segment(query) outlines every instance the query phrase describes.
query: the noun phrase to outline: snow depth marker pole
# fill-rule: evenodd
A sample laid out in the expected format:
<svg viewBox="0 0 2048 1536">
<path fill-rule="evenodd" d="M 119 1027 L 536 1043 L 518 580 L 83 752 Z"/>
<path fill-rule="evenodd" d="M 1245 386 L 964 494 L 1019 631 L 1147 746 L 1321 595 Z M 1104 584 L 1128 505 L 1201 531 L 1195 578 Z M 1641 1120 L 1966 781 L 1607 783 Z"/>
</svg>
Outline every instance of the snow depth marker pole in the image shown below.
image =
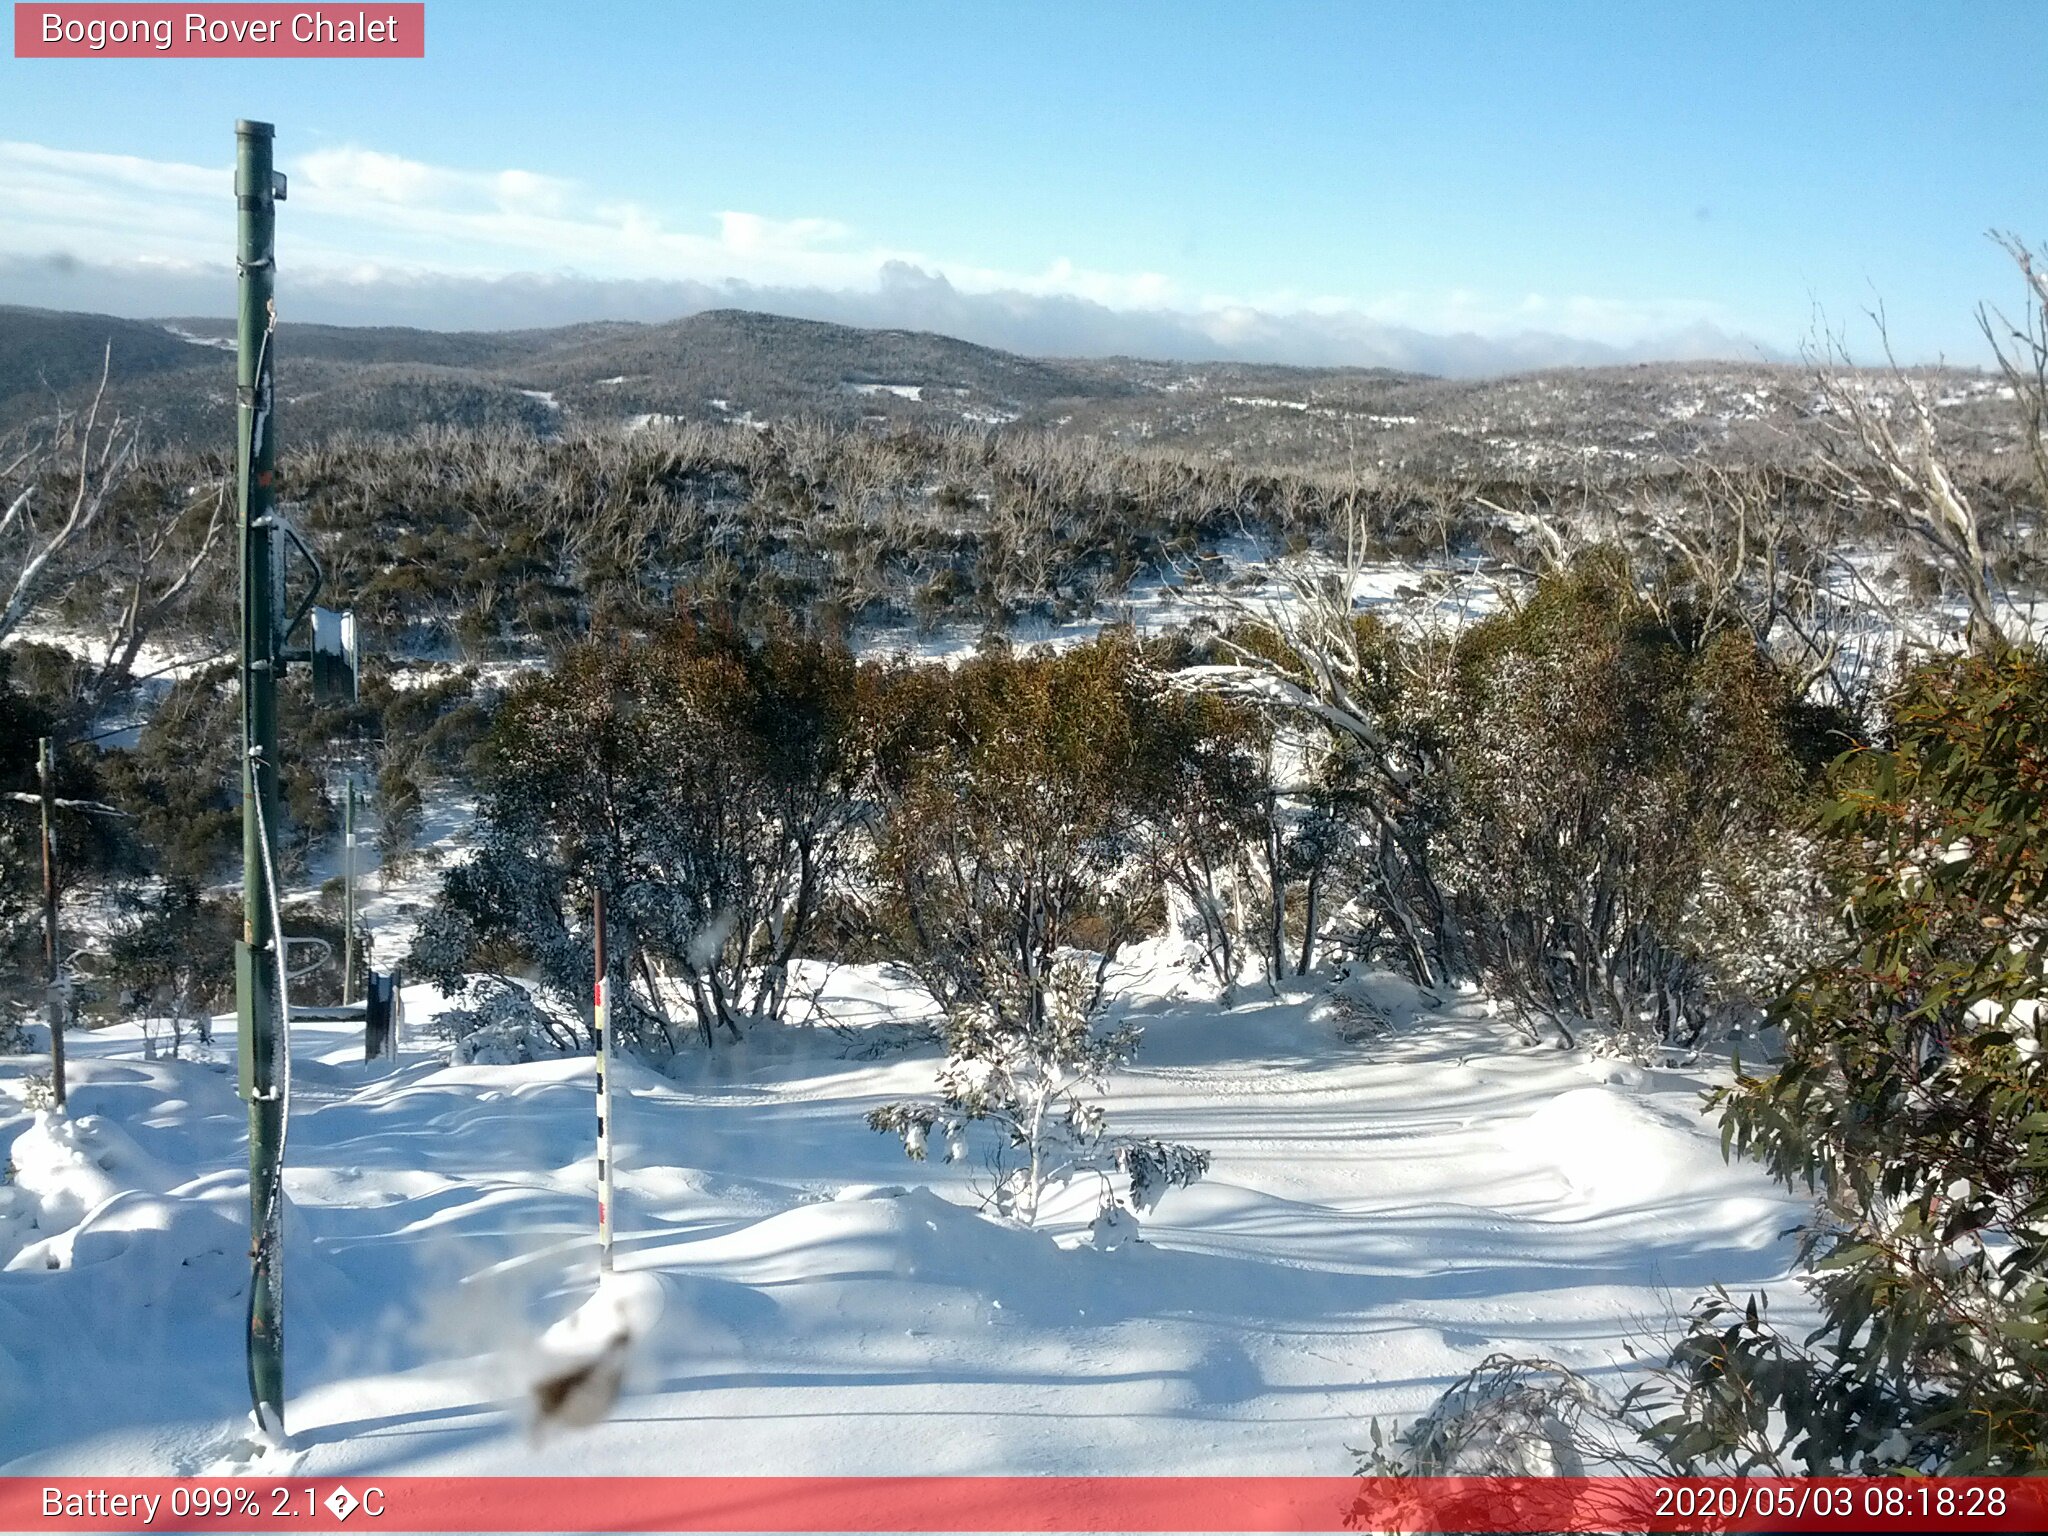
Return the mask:
<svg viewBox="0 0 2048 1536">
<path fill-rule="evenodd" d="M 241 686 L 243 719 L 244 931 L 237 949 L 240 1078 L 250 1124 L 251 1294 L 248 1312 L 247 1365 L 252 1405 L 260 1428 L 281 1438 L 284 1433 L 281 1246 L 282 1142 L 285 1108 L 276 1061 L 282 1005 L 274 980 L 282 957 L 274 955 L 269 835 L 279 823 L 276 682 L 282 659 L 278 615 L 282 547 L 274 507 L 275 435 L 272 424 L 272 341 L 274 330 L 274 203 L 284 189 L 273 168 L 271 124 L 238 121 L 235 187 L 238 207 L 237 478 L 241 566 Z"/>
<path fill-rule="evenodd" d="M 61 976 L 61 955 L 58 926 L 58 889 L 52 816 L 54 801 L 54 759 L 52 739 L 46 736 L 39 739 L 38 761 L 45 938 L 46 980 L 46 1013 L 50 1039 L 52 1098 L 55 1109 L 65 1109 L 67 1092 L 63 1033 L 68 1009 Z"/>
<path fill-rule="evenodd" d="M 601 887 L 593 892 L 594 970 L 594 1003 L 597 1038 L 596 1075 L 599 1245 L 600 1272 L 609 1274 L 613 1269 L 613 1200 L 611 1134 L 612 1104 L 610 1082 L 611 1013 L 603 896 Z"/>
</svg>

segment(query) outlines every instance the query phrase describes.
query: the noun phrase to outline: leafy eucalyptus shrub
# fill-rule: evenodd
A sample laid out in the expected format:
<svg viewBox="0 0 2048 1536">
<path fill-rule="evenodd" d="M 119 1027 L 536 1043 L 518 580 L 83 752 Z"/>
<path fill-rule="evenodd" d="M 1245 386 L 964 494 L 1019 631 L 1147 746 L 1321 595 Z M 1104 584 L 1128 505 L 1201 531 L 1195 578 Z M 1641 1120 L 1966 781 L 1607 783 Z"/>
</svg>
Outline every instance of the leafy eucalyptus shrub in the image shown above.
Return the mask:
<svg viewBox="0 0 2048 1536">
<path fill-rule="evenodd" d="M 899 668 L 883 685 L 877 781 L 880 816 L 874 859 L 880 924 L 933 999 L 950 1014 L 966 1006 L 990 1010 L 1004 1026 L 1042 1016 L 1062 951 L 1087 950 L 1098 957 L 1097 982 L 1121 946 L 1162 922 L 1157 883 L 1146 879 L 1142 856 L 1152 819 L 1163 812 L 1175 785 L 1175 734 L 1133 640 L 1113 635 L 1059 654 L 1019 657 L 1000 644 L 957 668 Z"/>
<path fill-rule="evenodd" d="M 1785 1055 L 1774 1071 L 1746 1074 L 1721 1096 L 1725 1141 L 1763 1159 L 1782 1180 L 1820 1194 L 1819 1218 L 1803 1236 L 1824 1321 L 1804 1342 L 1790 1339 L 1757 1310 L 1718 1297 L 1700 1314 L 1679 1356 L 1690 1386 L 1669 1426 L 1673 1447 L 1690 1456 L 1742 1454 L 1754 1463 L 1824 1470 L 1900 1467 L 1968 1474 L 2048 1471 L 2048 936 L 2048 657 L 2026 648 L 1933 663 L 1911 675 L 1894 709 L 1891 741 L 1853 750 L 1839 761 L 1819 833 L 1842 930 L 1839 945 L 1779 1003 Z"/>
<path fill-rule="evenodd" d="M 1813 940 L 1810 863 L 1797 819 L 1826 755 L 1831 718 L 1799 702 L 1790 682 L 1743 629 L 1698 627 L 1642 598 L 1619 557 L 1599 552 L 1541 583 L 1526 602 L 1461 637 L 1438 724 L 1441 799 L 1450 810 L 1432 842 L 1470 961 L 1495 993 L 1570 1033 L 1576 1021 L 1598 1022 L 1626 1050 L 1695 1041 L 1712 1020 L 1755 1012 L 1802 963 Z"/>
</svg>

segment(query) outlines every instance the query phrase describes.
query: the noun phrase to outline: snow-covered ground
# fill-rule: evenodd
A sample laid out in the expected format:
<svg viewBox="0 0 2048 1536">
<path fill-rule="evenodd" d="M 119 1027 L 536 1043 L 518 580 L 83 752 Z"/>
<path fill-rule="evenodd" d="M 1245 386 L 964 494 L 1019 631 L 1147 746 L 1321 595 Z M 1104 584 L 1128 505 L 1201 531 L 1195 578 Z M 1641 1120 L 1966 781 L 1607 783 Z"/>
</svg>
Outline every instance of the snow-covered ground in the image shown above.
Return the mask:
<svg viewBox="0 0 2048 1536">
<path fill-rule="evenodd" d="M 1109 1095 L 1114 1126 L 1186 1140 L 1214 1154 L 1208 1178 L 1164 1198 L 1139 1245 L 1098 1252 L 1070 1222 L 1032 1231 L 978 1213 L 969 1167 L 913 1163 L 861 1119 L 874 1104 L 931 1090 L 934 1050 L 886 1050 L 918 1003 L 898 977 L 869 967 L 834 972 L 826 993 L 841 1027 L 770 1029 L 662 1075 L 636 1065 L 618 1074 L 619 1275 L 597 1302 L 590 1060 L 452 1067 L 424 1023 L 440 1000 L 411 987 L 401 1060 L 366 1066 L 352 1028 L 301 1023 L 295 1035 L 286 1264 L 290 1449 L 264 1470 L 508 1473 L 1345 1473 L 1371 1415 L 1411 1415 L 1489 1351 L 1537 1352 L 1619 1380 L 1627 1342 L 1653 1343 L 1702 1287 L 1780 1284 L 1799 1207 L 1751 1167 L 1726 1167 L 1696 1101 L 1708 1071 L 1637 1068 L 1524 1042 L 1472 996 L 1430 1000 L 1387 977 L 1367 981 L 1394 1028 L 1356 1041 L 1315 983 L 1221 1007 L 1162 946 L 1135 957 L 1118 1004 L 1146 1024 L 1145 1048 Z M 0 1057 L 0 1136 L 15 1169 L 0 1205 L 0 1473 L 186 1473 L 231 1469 L 246 1409 L 241 1340 L 246 1277 L 246 1139 L 225 1019 L 213 1061 L 149 1060 L 139 1025 L 73 1035 L 70 1121 L 34 1115 L 23 1103 L 36 1058 Z M 607 1422 L 533 1440 L 526 1403 L 570 1319 L 598 1340 L 622 1317 L 636 1334 L 623 1393 Z"/>
<path fill-rule="evenodd" d="M 1348 576 L 1324 554 L 1277 556 L 1249 536 L 1219 540 L 1199 570 L 1146 571 L 1083 617 L 1063 621 L 1025 617 L 1004 632 L 1013 647 L 1062 650 L 1089 642 L 1110 625 L 1129 624 L 1140 636 L 1159 637 L 1200 624 L 1224 628 L 1251 618 L 1280 620 L 1301 601 L 1290 579 L 1321 576 L 1350 583 L 1353 606 L 1403 630 L 1457 629 L 1499 612 L 1505 591 L 1524 585 L 1474 559 L 1420 563 L 1391 559 L 1372 562 Z M 923 628 L 909 625 L 864 627 L 854 635 L 854 647 L 861 655 L 891 655 L 954 664 L 977 652 L 984 629 L 976 624 L 952 622 Z"/>
<path fill-rule="evenodd" d="M 862 1119 L 875 1104 L 931 1092 L 936 1049 L 900 1049 L 925 1006 L 898 976 L 845 967 L 824 984 L 833 1027 L 760 1030 L 742 1046 L 619 1074 L 620 1274 L 597 1293 L 591 1062 L 451 1067 L 429 1024 L 442 999 L 410 987 L 401 1061 L 366 1067 L 356 1029 L 307 1023 L 296 1034 L 286 1256 L 290 1447 L 263 1470 L 526 1472 L 1228 1472 L 1343 1474 L 1370 1417 L 1410 1416 L 1490 1352 L 1543 1354 L 1619 1382 L 1705 1286 L 1770 1287 L 1797 1318 L 1789 1230 L 1803 1211 L 1752 1167 L 1726 1167 L 1697 1102 L 1711 1069 L 1642 1069 L 1526 1043 L 1473 996 L 1425 999 L 1388 977 L 1368 982 L 1396 1022 L 1390 1034 L 1355 1041 L 1317 978 L 1225 1008 L 1163 942 L 1131 957 L 1118 1004 L 1146 1024 L 1145 1050 L 1111 1085 L 1112 1124 L 1209 1149 L 1210 1176 L 1164 1199 L 1140 1246 L 1096 1251 L 1071 1206 L 1034 1232 L 980 1214 L 971 1167 L 911 1163 Z M 220 1020 L 211 1060 L 159 1060 L 139 1023 L 73 1035 L 69 1122 L 27 1108 L 39 1057 L 0 1058 L 0 1344 L 0 1473 L 192 1473 L 244 1467 L 247 1160 L 244 1107 L 234 1092 L 232 1020 Z M 1148 633 L 1293 596 L 1251 541 L 1228 542 L 1200 582 L 1143 580 L 1114 612 L 1015 635 L 1018 644 L 1071 644 L 1126 616 Z M 529 1389 L 582 1335 L 601 1344 L 622 1316 L 636 1332 L 624 1393 L 606 1423 L 533 1441 Z M 399 961 L 441 861 L 465 847 L 470 804 L 440 794 L 406 879 L 366 878 L 364 918 L 380 968 Z M 1499 593 L 1476 565 L 1426 571 L 1392 563 L 1364 574 L 1356 599 L 1397 623 L 1458 625 L 1494 609 Z M 861 649 L 957 659 L 974 635 L 864 635 Z M 338 869 L 329 858 L 305 873 L 308 890 Z"/>
</svg>

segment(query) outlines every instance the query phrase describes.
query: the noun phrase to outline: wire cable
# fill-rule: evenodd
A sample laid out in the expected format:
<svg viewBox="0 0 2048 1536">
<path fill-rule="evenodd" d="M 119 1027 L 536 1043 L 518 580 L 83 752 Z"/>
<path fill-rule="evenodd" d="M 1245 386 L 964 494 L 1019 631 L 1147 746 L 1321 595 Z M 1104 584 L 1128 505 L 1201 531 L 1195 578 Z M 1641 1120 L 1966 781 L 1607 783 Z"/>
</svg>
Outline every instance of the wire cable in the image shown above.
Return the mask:
<svg viewBox="0 0 2048 1536">
<path fill-rule="evenodd" d="M 267 1097 L 279 1104 L 278 1139 L 264 1208 L 268 1219 L 254 1238 L 246 1326 L 250 1337 L 254 1336 L 258 1295 L 256 1271 L 268 1260 L 272 1292 L 282 1294 L 282 1252 L 279 1240 L 282 1224 L 283 1172 L 289 1120 L 291 1065 L 289 984 L 274 859 L 263 803 L 261 776 L 268 765 L 259 749 L 252 749 L 250 785 L 262 857 L 272 940 L 279 1032 L 272 1063 L 282 1062 L 273 1087 Z M 247 1362 L 252 1411 L 259 1426 L 268 1430 L 251 1352 Z"/>
</svg>

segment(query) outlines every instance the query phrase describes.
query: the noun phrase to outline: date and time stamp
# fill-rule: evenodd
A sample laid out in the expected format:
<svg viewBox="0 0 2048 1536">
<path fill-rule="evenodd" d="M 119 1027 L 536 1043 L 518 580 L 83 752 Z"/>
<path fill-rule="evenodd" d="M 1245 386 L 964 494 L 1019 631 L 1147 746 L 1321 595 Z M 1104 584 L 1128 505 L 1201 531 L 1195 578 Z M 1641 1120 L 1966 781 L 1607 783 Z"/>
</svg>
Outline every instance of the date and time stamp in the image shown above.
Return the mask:
<svg viewBox="0 0 2048 1536">
<path fill-rule="evenodd" d="M 1824 1479 L 1738 1480 L 1651 1485 L 1646 1491 L 1648 1511 L 1662 1521 L 1744 1522 L 1757 1519 L 1817 1523 L 1818 1529 L 1881 1529 L 1887 1525 L 1918 1528 L 1926 1521 L 1954 1522 L 1954 1529 L 2000 1528 L 2015 1510 L 2007 1488 L 1997 1483 L 1888 1479 L 1860 1479 L 1837 1482 Z"/>
</svg>

